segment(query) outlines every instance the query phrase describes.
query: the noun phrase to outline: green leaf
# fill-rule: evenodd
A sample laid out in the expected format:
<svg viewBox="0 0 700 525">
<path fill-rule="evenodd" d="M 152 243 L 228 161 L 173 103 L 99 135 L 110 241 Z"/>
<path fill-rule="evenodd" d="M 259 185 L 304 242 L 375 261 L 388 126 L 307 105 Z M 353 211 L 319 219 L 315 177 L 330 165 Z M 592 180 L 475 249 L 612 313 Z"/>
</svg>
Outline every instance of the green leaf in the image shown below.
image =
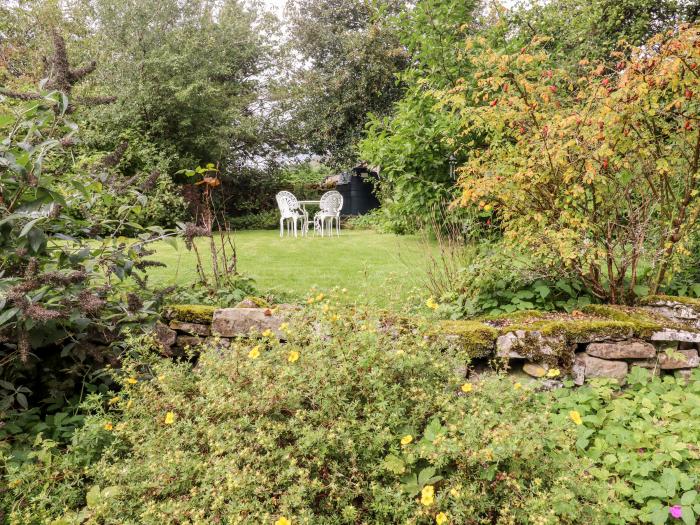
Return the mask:
<svg viewBox="0 0 700 525">
<path fill-rule="evenodd" d="M 20 238 L 26 236 L 37 222 L 43 219 L 45 217 L 38 217 L 26 223 L 20 232 L 19 236 Z"/>
<path fill-rule="evenodd" d="M 695 490 L 692 490 L 685 492 L 682 496 L 680 501 L 682 505 L 692 505 L 695 501 L 697 497 L 697 491 Z"/>
<path fill-rule="evenodd" d="M 438 418 L 433 418 L 425 429 L 423 438 L 431 443 L 435 441 L 435 439 L 446 432 L 446 428 L 442 426 Z"/>
<path fill-rule="evenodd" d="M 633 287 L 633 289 L 634 293 L 638 296 L 643 297 L 648 295 L 650 291 L 649 287 L 645 285 L 637 285 Z"/>
<path fill-rule="evenodd" d="M 539 293 L 541 298 L 544 299 L 550 295 L 551 291 L 551 290 L 548 286 L 544 285 L 539 285 L 534 288 L 534 290 L 538 293 Z"/>
<path fill-rule="evenodd" d="M 86 495 L 86 500 L 88 507 L 96 507 L 99 503 L 101 495 L 101 488 L 97 485 L 93 485 Z"/>
<path fill-rule="evenodd" d="M 19 313 L 19 308 L 15 307 L 6 310 L 0 314 L 0 326 L 1 326 L 11 319 L 18 311 Z"/>
<path fill-rule="evenodd" d="M 383 462 L 383 467 L 387 470 L 395 474 L 402 474 L 406 471 L 406 467 L 402 459 L 397 456 L 393 454 L 388 455 Z"/>
</svg>

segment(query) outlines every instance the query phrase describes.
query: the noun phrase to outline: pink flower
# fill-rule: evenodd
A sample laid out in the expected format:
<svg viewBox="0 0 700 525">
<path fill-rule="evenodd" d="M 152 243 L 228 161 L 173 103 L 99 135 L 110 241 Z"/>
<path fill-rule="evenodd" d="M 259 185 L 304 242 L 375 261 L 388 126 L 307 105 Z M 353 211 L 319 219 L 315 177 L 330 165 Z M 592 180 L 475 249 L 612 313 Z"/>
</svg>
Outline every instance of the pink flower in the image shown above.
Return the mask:
<svg viewBox="0 0 700 525">
<path fill-rule="evenodd" d="M 669 508 L 669 512 L 673 518 L 674 518 L 678 519 L 682 517 L 682 507 L 679 505 L 675 505 Z"/>
</svg>

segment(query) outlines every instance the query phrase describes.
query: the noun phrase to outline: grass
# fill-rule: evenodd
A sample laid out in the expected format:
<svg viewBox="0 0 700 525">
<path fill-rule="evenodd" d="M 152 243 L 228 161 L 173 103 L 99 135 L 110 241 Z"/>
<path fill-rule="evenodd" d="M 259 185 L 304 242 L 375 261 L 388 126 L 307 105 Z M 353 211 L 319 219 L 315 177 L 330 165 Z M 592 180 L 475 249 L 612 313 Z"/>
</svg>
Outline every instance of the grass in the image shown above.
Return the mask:
<svg viewBox="0 0 700 525">
<path fill-rule="evenodd" d="M 385 308 L 406 304 L 414 294 L 425 295 L 425 270 L 428 260 L 428 251 L 434 249 L 417 236 L 400 236 L 364 230 L 345 230 L 340 237 L 326 238 L 316 237 L 280 238 L 278 231 L 240 231 L 234 234 L 238 256 L 239 272 L 253 278 L 261 291 L 294 298 L 305 298 L 313 287 L 319 290 L 329 290 L 334 287 L 347 288 L 347 299 Z M 185 285 L 196 281 L 196 265 L 194 253 L 186 250 L 180 241 L 177 250 L 164 242 L 154 245 L 157 252 L 152 258 L 166 264 L 166 268 L 154 268 L 149 271 L 151 281 L 160 284 L 174 284 Z M 201 254 L 209 254 L 207 239 L 197 239 Z"/>
</svg>

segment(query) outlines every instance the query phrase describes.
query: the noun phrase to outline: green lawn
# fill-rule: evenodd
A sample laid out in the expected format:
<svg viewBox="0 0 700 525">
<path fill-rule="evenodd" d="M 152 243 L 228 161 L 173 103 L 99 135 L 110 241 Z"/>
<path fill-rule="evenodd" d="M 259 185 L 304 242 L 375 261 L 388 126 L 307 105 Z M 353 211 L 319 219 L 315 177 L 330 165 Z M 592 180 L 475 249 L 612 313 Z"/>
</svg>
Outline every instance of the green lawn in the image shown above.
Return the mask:
<svg viewBox="0 0 700 525">
<path fill-rule="evenodd" d="M 338 237 L 280 238 L 277 231 L 242 231 L 234 234 L 237 248 L 240 272 L 255 279 L 257 287 L 264 292 L 290 294 L 294 297 L 306 297 L 312 288 L 328 290 L 335 286 L 348 289 L 348 299 L 384 307 L 395 307 L 405 304 L 413 292 L 423 296 L 428 251 L 435 249 L 417 236 L 400 236 L 364 230 L 346 230 Z M 150 272 L 152 281 L 161 284 L 186 284 L 196 281 L 195 256 L 179 241 L 177 250 L 165 243 L 156 244 L 157 254 L 152 258 L 166 264 L 168 268 L 153 268 Z M 207 240 L 199 238 L 200 253 L 208 254 Z"/>
</svg>

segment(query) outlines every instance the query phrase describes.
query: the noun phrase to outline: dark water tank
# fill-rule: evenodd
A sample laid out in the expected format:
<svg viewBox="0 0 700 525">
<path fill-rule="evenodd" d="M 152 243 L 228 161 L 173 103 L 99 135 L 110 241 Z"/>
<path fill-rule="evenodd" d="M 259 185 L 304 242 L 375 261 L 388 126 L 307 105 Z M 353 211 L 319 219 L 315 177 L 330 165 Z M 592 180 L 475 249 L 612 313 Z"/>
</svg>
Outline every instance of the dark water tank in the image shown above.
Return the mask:
<svg viewBox="0 0 700 525">
<path fill-rule="evenodd" d="M 351 171 L 341 174 L 338 178 L 338 183 L 336 187 L 343 197 L 343 207 L 341 211 L 341 215 L 362 215 L 379 206 L 379 202 L 374 193 L 374 188 L 373 181 L 378 178 L 376 173 L 368 170 L 363 166 L 358 166 Z"/>
</svg>

